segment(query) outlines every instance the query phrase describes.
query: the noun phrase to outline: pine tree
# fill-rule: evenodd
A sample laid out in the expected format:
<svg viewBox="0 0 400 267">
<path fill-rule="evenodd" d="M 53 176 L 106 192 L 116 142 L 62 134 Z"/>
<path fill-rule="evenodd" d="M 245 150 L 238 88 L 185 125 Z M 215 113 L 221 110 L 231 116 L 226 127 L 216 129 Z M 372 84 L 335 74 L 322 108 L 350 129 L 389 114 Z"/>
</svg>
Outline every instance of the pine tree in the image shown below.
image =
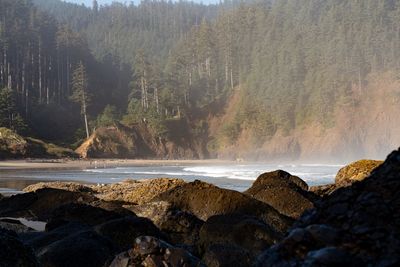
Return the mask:
<svg viewBox="0 0 400 267">
<path fill-rule="evenodd" d="M 91 137 L 90 136 L 88 125 L 87 108 L 90 103 L 91 99 L 91 95 L 89 94 L 88 87 L 88 78 L 85 67 L 81 61 L 79 63 L 73 72 L 72 81 L 72 87 L 73 93 L 71 97 L 71 100 L 79 104 L 81 109 L 81 114 L 84 118 L 85 127 L 87 138 Z"/>
</svg>

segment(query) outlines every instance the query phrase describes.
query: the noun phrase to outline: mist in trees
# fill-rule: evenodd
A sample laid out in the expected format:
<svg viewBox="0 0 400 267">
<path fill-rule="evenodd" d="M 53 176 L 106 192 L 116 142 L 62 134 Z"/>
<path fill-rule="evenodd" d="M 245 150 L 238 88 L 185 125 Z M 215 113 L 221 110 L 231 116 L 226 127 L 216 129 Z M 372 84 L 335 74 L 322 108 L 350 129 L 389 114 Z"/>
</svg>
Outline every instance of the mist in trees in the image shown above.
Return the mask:
<svg viewBox="0 0 400 267">
<path fill-rule="evenodd" d="M 94 126 L 107 125 L 120 121 L 128 125 L 147 121 L 162 134 L 166 133 L 165 125 L 170 120 L 187 119 L 195 132 L 196 125 L 221 111 L 232 94 L 240 94 L 240 100 L 230 122 L 223 125 L 221 134 L 234 142 L 242 130 L 251 129 L 253 141 L 261 143 L 272 136 L 279 130 L 286 132 L 311 122 L 318 122 L 328 128 L 332 126 L 332 118 L 335 110 L 345 105 L 355 105 L 370 73 L 389 71 L 398 72 L 400 47 L 400 7 L 396 1 L 378 0 L 350 1 L 292 0 L 268 1 L 225 1 L 217 5 L 203 5 L 190 2 L 142 1 L 139 5 L 115 3 L 111 5 L 89 8 L 56 0 L 34 0 L 36 7 L 29 1 L 0 0 L 0 87 L 11 91 L 16 103 L 12 113 L 20 116 L 34 133 L 52 139 L 66 139 L 64 135 L 48 136 L 38 120 L 38 114 L 43 114 L 51 122 L 67 109 L 72 116 L 63 123 L 75 131 L 88 124 L 86 135 Z M 81 116 L 83 94 L 76 98 L 77 87 L 76 77 L 80 62 L 84 62 L 88 85 L 84 91 L 91 96 L 91 106 L 85 105 L 85 116 Z M 1 111 L 2 124 L 9 123 L 9 113 Z"/>
</svg>

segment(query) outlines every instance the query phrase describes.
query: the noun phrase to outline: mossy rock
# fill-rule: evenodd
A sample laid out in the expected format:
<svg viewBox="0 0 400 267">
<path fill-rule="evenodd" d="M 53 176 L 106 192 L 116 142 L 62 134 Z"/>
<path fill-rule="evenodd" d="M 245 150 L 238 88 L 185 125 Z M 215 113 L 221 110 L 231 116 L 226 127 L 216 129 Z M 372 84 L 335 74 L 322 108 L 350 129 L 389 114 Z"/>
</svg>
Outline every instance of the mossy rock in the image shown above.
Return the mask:
<svg viewBox="0 0 400 267">
<path fill-rule="evenodd" d="M 371 160 L 359 160 L 348 165 L 339 170 L 339 171 L 336 176 L 335 180 L 335 184 L 342 186 L 346 186 L 358 181 L 362 181 L 363 180 L 371 174 L 374 169 L 375 169 L 383 163 L 383 161 Z"/>
<path fill-rule="evenodd" d="M 28 144 L 26 140 L 24 138 L 13 131 L 9 129 L 2 127 L 0 129 L 0 159 L 9 158 L 17 158 L 22 157 L 26 155 L 28 151 Z"/>
<path fill-rule="evenodd" d="M 26 139 L 29 145 L 28 150 L 28 156 L 36 157 L 55 158 L 76 158 L 77 154 L 72 150 L 67 148 L 61 147 L 51 143 L 47 143 L 41 140 L 33 138 L 28 137 Z"/>
<path fill-rule="evenodd" d="M 47 143 L 41 140 L 29 137 L 25 138 L 21 136 L 8 128 L 0 127 L 0 159 L 13 159 L 30 157 L 43 158 L 64 158 L 69 157 L 74 158 L 78 156 L 73 150 L 66 148 L 61 147 L 50 143 Z"/>
</svg>

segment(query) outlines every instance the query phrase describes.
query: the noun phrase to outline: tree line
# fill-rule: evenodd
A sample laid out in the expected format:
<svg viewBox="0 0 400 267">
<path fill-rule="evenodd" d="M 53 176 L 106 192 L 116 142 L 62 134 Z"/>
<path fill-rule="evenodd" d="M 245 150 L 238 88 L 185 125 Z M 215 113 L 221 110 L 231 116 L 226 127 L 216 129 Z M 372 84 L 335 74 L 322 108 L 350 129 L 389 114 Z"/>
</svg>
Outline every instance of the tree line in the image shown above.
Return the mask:
<svg viewBox="0 0 400 267">
<path fill-rule="evenodd" d="M 1 85 L 14 90 L 20 115 L 25 119 L 33 106 L 45 106 L 53 103 L 59 106 L 72 106 L 76 112 L 74 121 L 79 121 L 79 108 L 71 103 L 71 79 L 74 68 L 82 61 L 86 67 L 92 103 L 88 108 L 89 128 L 117 120 L 130 124 L 146 119 L 161 134 L 165 134 L 164 121 L 182 118 L 194 121 L 200 117 L 204 119 L 213 112 L 213 105 L 223 107 L 232 94 L 239 94 L 240 98 L 231 120 L 224 122 L 220 135 L 234 142 L 242 131 L 250 130 L 254 142 L 263 142 L 280 130 L 287 132 L 312 122 L 318 122 L 327 128 L 332 127 L 335 110 L 344 106 L 357 105 L 370 73 L 399 70 L 400 36 L 400 9 L 398 1 L 386 0 L 333 0 L 227 1 L 207 6 L 184 1 L 174 2 L 145 0 L 138 5 L 115 4 L 91 8 L 55 0 L 33 0 L 42 12 L 30 7 L 17 11 L 30 10 L 21 22 L 12 19 L 14 15 L 8 14 L 7 33 L 2 29 L 2 41 L 7 35 L 23 49 L 2 45 Z M 1 1 L 2 5 L 8 6 L 27 1 Z M 24 24 L 28 30 L 21 34 L 17 28 Z M 30 39 L 22 36 L 31 31 Z"/>
</svg>

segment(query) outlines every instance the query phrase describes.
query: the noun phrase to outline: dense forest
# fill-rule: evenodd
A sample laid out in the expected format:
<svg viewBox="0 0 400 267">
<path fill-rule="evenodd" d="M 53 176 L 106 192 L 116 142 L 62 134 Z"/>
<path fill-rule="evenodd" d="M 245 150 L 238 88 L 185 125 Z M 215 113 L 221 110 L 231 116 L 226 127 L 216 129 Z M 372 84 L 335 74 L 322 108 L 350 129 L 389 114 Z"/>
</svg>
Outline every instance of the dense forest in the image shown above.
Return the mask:
<svg viewBox="0 0 400 267">
<path fill-rule="evenodd" d="M 361 112 L 368 105 L 381 106 L 370 100 L 378 97 L 391 103 L 366 116 L 374 117 L 400 102 L 400 93 L 397 84 L 400 61 L 400 3 L 392 0 L 333 0 L 224 1 L 217 5 L 203 5 L 184 1 L 174 2 L 145 0 L 138 5 L 117 3 L 99 7 L 95 0 L 92 8 L 56 0 L 13 1 L 0 0 L 0 84 L 2 88 L 0 101 L 0 125 L 12 128 L 23 133 L 69 145 L 78 144 L 97 127 L 111 125 L 117 122 L 128 125 L 145 121 L 159 138 L 169 135 L 169 121 L 184 120 L 191 136 L 204 136 L 211 154 L 216 156 L 231 153 L 235 149 L 234 157 L 240 157 L 257 148 L 262 150 L 257 157 L 270 157 L 278 150 L 270 150 L 271 142 L 285 147 L 278 149 L 281 154 L 292 153 L 293 158 L 298 157 L 306 143 L 299 135 L 301 131 L 313 125 L 319 133 L 335 132 L 335 140 L 346 134 L 344 123 L 354 125 L 364 120 L 352 116 Z M 396 138 L 397 128 L 382 129 L 397 120 L 389 115 L 375 123 L 386 134 L 369 141 L 374 148 L 373 155 L 386 154 L 392 143 L 400 141 Z M 368 136 L 377 136 L 381 133 L 359 134 L 372 126 L 365 122 L 345 142 L 355 145 L 353 155 L 369 154 L 369 149 L 362 145 Z M 48 125 L 56 125 L 55 130 L 48 133 Z M 329 141 L 332 148 L 339 141 Z M 341 117 L 343 111 L 347 111 L 346 119 Z"/>
</svg>

